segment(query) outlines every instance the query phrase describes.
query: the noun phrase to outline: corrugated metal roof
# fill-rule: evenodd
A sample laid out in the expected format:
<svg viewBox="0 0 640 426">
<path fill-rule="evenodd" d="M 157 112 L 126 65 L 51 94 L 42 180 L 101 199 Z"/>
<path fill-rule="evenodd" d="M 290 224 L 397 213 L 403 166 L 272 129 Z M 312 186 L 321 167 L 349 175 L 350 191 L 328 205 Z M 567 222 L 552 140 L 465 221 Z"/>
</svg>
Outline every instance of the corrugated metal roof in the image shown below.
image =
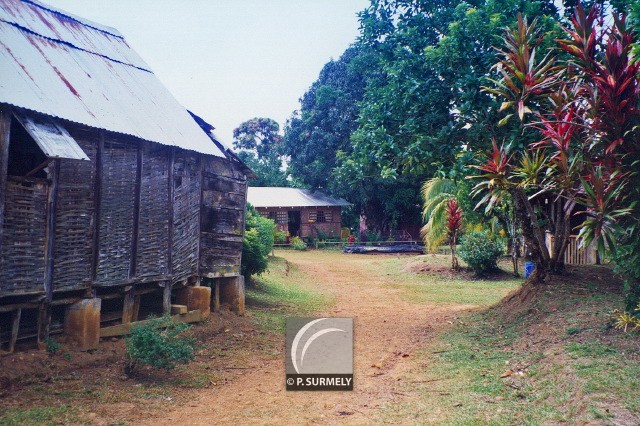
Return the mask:
<svg viewBox="0 0 640 426">
<path fill-rule="evenodd" d="M 117 31 L 73 16 L 35 1 L 0 0 L 0 103 L 5 103 L 94 127 L 138 137 L 142 139 L 212 155 L 224 157 L 224 155 L 148 68 Z"/>
<path fill-rule="evenodd" d="M 282 187 L 249 187 L 247 194 L 247 202 L 251 204 L 255 207 L 315 207 L 338 206 L 348 206 L 352 204 L 343 199 L 331 197 L 319 191 L 313 191 L 305 189 Z"/>
</svg>

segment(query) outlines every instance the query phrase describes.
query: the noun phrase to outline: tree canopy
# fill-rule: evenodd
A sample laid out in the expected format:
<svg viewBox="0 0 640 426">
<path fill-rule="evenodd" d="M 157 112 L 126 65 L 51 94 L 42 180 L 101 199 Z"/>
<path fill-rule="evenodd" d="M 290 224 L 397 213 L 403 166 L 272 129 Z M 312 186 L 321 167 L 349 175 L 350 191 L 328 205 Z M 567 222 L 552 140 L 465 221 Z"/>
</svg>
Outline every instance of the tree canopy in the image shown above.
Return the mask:
<svg viewBox="0 0 640 426">
<path fill-rule="evenodd" d="M 466 175 L 464 168 L 469 157 L 465 152 L 475 152 L 489 148 L 493 138 L 509 140 L 522 147 L 528 144 L 527 134 L 516 123 L 499 126 L 501 101 L 481 90 L 497 59 L 497 47 L 504 27 L 513 26 L 518 12 L 540 19 L 546 31 L 544 43 L 551 44 L 554 37 L 560 34 L 558 11 L 553 1 L 480 0 L 435 2 L 431 1 L 374 0 L 360 15 L 361 33 L 359 40 L 338 59 L 325 65 L 318 78 L 301 99 L 301 107 L 286 126 L 284 152 L 290 157 L 289 172 L 308 186 L 321 187 L 354 203 L 356 211 L 367 216 L 369 226 L 378 231 L 388 231 L 404 225 L 420 223 L 419 195 L 422 183 L 435 175 L 460 180 Z"/>
<path fill-rule="evenodd" d="M 234 139 L 233 145 L 238 151 L 238 155 L 243 162 L 253 170 L 258 178 L 251 182 L 253 186 L 289 186 L 287 176 L 283 168 L 283 159 L 282 155 L 283 145 L 283 137 L 279 132 L 280 128 L 278 123 L 273 119 L 256 117 L 240 124 L 238 128 L 234 129 L 233 135 Z"/>
</svg>

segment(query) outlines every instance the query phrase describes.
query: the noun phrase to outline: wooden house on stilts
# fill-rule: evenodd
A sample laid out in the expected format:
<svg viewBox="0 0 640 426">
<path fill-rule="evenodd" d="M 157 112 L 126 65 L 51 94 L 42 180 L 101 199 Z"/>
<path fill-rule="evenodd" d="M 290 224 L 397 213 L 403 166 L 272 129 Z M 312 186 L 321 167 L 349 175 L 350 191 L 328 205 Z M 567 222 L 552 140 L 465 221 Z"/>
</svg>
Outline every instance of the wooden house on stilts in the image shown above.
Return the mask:
<svg viewBox="0 0 640 426">
<path fill-rule="evenodd" d="M 174 310 L 196 320 L 208 314 L 211 303 L 228 302 L 237 312 L 244 309 L 244 285 L 240 271 L 247 175 L 252 173 L 212 135 L 211 128 L 180 105 L 116 30 L 69 14 L 33 0 L 0 0 L 0 344 L 10 352 L 21 339 L 36 339 L 42 345 L 52 333 L 64 333 L 81 348 L 96 347 L 99 337 L 124 333 L 129 324 L 150 314 L 157 315 Z"/>
</svg>

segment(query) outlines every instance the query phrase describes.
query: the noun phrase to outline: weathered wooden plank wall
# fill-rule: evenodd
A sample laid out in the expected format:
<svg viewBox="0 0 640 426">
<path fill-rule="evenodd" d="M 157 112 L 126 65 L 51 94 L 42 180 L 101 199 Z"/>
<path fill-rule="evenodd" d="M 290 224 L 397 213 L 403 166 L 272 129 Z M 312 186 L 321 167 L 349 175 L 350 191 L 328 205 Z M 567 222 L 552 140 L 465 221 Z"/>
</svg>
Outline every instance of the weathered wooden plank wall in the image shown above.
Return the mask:
<svg viewBox="0 0 640 426">
<path fill-rule="evenodd" d="M 57 205 L 54 255 L 55 259 L 53 277 L 54 291 L 74 290 L 87 288 L 91 285 L 92 277 L 93 235 L 93 224 L 95 220 L 95 192 L 97 144 L 95 140 L 95 133 L 88 132 L 76 130 L 72 135 L 91 161 L 61 160 Z"/>
<path fill-rule="evenodd" d="M 168 147 L 147 143 L 143 151 L 141 183 L 140 188 L 140 208 L 138 238 L 137 263 L 136 273 L 138 278 L 152 278 L 160 276 L 166 276 L 169 272 L 169 208 L 170 204 L 169 193 L 169 168 L 170 160 Z"/>
<path fill-rule="evenodd" d="M 106 137 L 102 154 L 102 171 L 99 232 L 99 253 L 96 286 L 108 286 L 121 285 L 129 280 L 130 265 L 132 256 L 132 243 L 134 228 L 135 187 L 137 172 L 137 148 L 132 142 L 111 136 Z"/>
<path fill-rule="evenodd" d="M 0 108 L 0 255 L 2 254 L 3 240 L 3 228 L 5 204 L 5 198 L 7 181 L 5 177 L 8 171 L 8 159 L 10 139 L 11 119 L 11 115 L 9 110 Z"/>
<path fill-rule="evenodd" d="M 90 161 L 57 159 L 48 166 L 48 179 L 11 177 L 0 180 L 1 198 L 0 223 L 4 223 L 0 237 L 0 296 L 38 293 L 50 295 L 56 292 L 118 286 L 154 281 L 170 284 L 197 276 L 216 277 L 239 275 L 240 269 L 246 188 L 246 178 L 239 166 L 226 159 L 212 157 L 69 124 L 70 133 L 89 157 Z M 0 176 L 6 176 L 10 122 L 10 115 L 0 112 Z M 54 180 L 58 182 L 55 192 L 51 193 Z M 47 212 L 53 215 L 47 224 Z"/>
<path fill-rule="evenodd" d="M 198 274 L 199 216 L 201 193 L 201 180 L 199 158 L 195 153 L 180 150 L 176 152 L 174 164 L 173 231 L 172 273 L 174 282 L 179 281 Z"/>
<path fill-rule="evenodd" d="M 203 173 L 202 203 L 201 212 L 200 275 L 210 278 L 237 275 L 240 271 L 246 197 L 246 180 L 243 173 L 233 163 L 217 158 L 206 158 Z"/>
<path fill-rule="evenodd" d="M 46 228 L 47 222 L 46 210 L 48 195 L 48 184 L 46 180 L 33 178 L 20 178 L 8 177 L 5 184 L 5 206 L 3 226 L 2 256 L 0 258 L 0 282 L 3 294 L 21 294 L 44 293 Z"/>
</svg>

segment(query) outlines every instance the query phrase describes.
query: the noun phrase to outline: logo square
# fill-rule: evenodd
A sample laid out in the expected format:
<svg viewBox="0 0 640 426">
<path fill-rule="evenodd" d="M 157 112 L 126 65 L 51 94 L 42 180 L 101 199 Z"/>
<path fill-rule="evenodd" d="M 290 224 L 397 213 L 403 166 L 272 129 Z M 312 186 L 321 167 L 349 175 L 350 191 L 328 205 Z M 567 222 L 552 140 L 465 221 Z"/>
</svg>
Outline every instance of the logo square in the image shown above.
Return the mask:
<svg viewBox="0 0 640 426">
<path fill-rule="evenodd" d="M 286 389 L 298 391 L 341 390 L 353 390 L 353 318 L 286 318 Z"/>
</svg>

